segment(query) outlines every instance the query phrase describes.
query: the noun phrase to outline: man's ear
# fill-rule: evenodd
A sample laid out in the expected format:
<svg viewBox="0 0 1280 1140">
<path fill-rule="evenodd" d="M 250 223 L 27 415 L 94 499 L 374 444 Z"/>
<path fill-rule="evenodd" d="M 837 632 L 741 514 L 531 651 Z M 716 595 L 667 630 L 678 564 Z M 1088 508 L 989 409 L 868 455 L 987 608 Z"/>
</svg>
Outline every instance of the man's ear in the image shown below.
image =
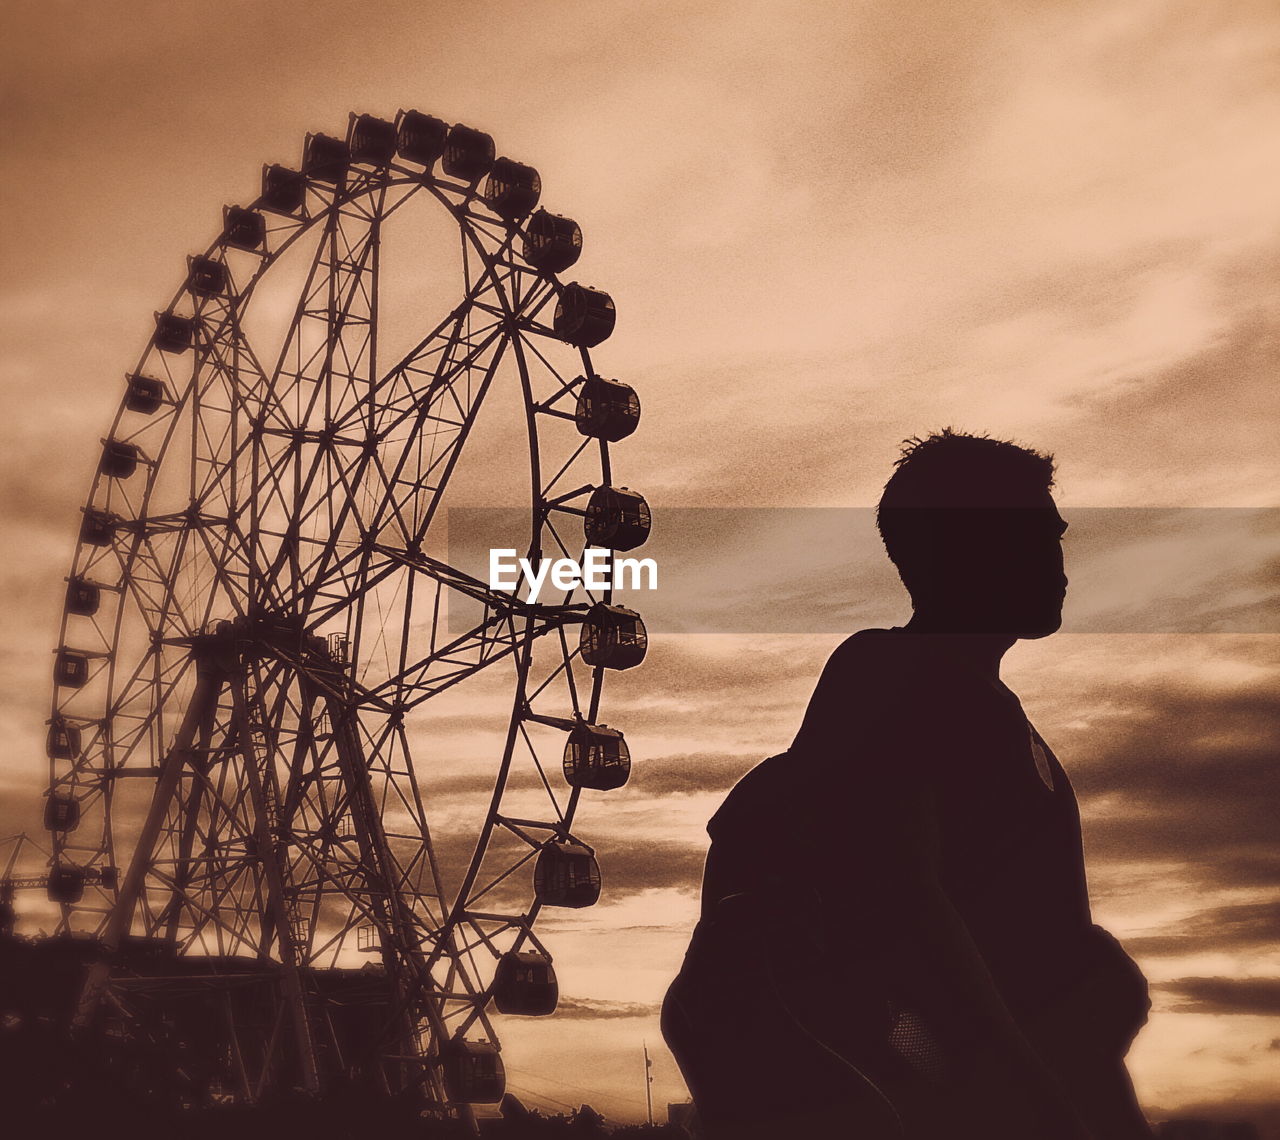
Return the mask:
<svg viewBox="0 0 1280 1140">
<path fill-rule="evenodd" d="M 910 563 L 898 566 L 899 575 L 912 600 L 913 604 L 917 608 L 936 597 L 939 591 L 939 580 L 945 573 L 945 543 L 936 532 L 927 532 L 919 534 L 914 542 Z"/>
</svg>

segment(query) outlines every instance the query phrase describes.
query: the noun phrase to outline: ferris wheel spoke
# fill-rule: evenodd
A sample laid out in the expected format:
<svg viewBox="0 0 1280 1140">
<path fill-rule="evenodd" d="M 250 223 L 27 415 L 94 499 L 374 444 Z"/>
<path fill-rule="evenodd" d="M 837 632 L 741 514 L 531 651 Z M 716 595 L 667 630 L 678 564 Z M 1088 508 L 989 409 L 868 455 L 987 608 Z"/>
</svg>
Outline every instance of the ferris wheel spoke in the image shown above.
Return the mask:
<svg viewBox="0 0 1280 1140">
<path fill-rule="evenodd" d="M 313 522 L 315 534 L 304 543 L 317 551 L 314 559 L 304 562 L 299 551 L 297 582 L 305 584 L 325 581 L 327 569 L 337 557 L 340 571 L 347 561 L 336 554 L 343 542 L 338 538 L 353 522 L 363 536 L 368 533 L 367 524 L 356 505 L 361 494 L 360 479 L 367 466 L 363 454 L 350 466 L 335 462 L 331 453 L 327 466 L 329 487 L 341 489 L 345 494 L 342 506 L 335 515 L 329 500 L 320 496 L 299 516 L 298 526 Z M 358 552 L 356 539 L 346 540 L 351 554 Z M 328 511 L 328 517 L 314 522 L 322 511 Z M 311 477 L 319 473 L 321 466 L 317 463 Z"/>
<path fill-rule="evenodd" d="M 290 467 L 294 468 L 293 480 L 296 485 L 299 479 L 297 449 L 286 446 L 268 458 L 266 467 L 261 472 L 258 487 L 253 497 L 255 518 L 250 521 L 251 530 L 258 538 L 255 561 L 255 588 L 261 595 L 281 599 L 287 588 L 280 580 L 281 572 L 292 563 L 296 580 L 297 543 L 300 536 L 300 522 L 296 518 L 296 495 L 289 490 L 287 476 Z M 275 544 L 274 554 L 267 549 L 269 541 Z"/>
<path fill-rule="evenodd" d="M 377 410 L 375 431 L 379 439 L 386 439 L 403 423 L 417 413 L 422 403 L 433 399 L 433 388 L 439 386 L 450 374 L 445 368 L 452 348 L 458 343 L 473 305 L 492 284 L 483 277 L 472 285 L 461 303 L 394 365 L 375 381 L 370 392 L 370 405 Z M 345 430 L 351 430 L 356 413 L 354 409 L 340 426 Z M 413 377 L 431 377 L 425 393 Z M 430 359 L 435 356 L 442 357 L 443 363 L 430 368 Z M 492 322 L 495 339 L 497 322 Z"/>
<path fill-rule="evenodd" d="M 531 706 L 536 699 L 555 682 L 560 675 L 564 674 L 569 691 L 572 711 L 577 712 L 579 708 L 572 670 L 572 662 L 580 656 L 579 650 L 570 650 L 563 626 L 557 630 L 561 649 L 561 658 L 556 666 L 540 684 L 527 693 L 526 705 Z"/>
<path fill-rule="evenodd" d="M 585 438 L 573 451 L 563 464 L 541 489 L 541 496 L 544 501 L 552 497 L 557 483 L 578 460 L 594 441 L 589 438 Z"/>
<path fill-rule="evenodd" d="M 154 632 L 161 635 L 174 629 L 186 633 L 195 629 L 195 623 L 188 611 L 190 600 L 184 587 L 190 587 L 191 583 L 182 581 L 183 570 L 188 566 L 186 555 L 191 539 L 192 528 L 180 524 L 170 529 L 158 532 L 144 531 L 139 532 L 140 545 L 144 547 L 156 570 L 157 581 L 163 600 L 155 615 Z M 158 543 L 153 540 L 157 537 L 162 540 Z"/>
<path fill-rule="evenodd" d="M 489 610 L 512 616 L 523 614 L 543 614 L 547 607 L 528 604 L 514 595 L 495 590 L 486 583 L 443 561 L 422 553 L 411 554 L 400 548 L 378 545 L 373 548 L 375 554 L 434 581 L 459 594 L 481 603 Z"/>
<path fill-rule="evenodd" d="M 511 612 L 499 612 L 426 656 L 417 660 L 403 672 L 382 683 L 374 692 L 394 691 L 400 695 L 396 702 L 407 710 L 516 652 L 530 639 L 542 636 L 557 628 L 561 619 L 546 620 L 539 626 L 531 617 L 528 631 L 522 634 L 516 630 Z"/>
<path fill-rule="evenodd" d="M 491 340 L 504 331 L 510 319 L 516 315 L 507 304 L 485 304 L 484 297 L 491 292 L 501 299 L 503 274 L 500 253 L 509 252 L 514 233 L 503 235 L 496 251 L 482 256 L 480 273 L 472 274 L 470 267 L 473 248 L 483 250 L 483 245 L 473 233 L 469 239 L 464 225 L 462 240 L 464 270 L 467 286 L 463 301 L 389 370 L 375 386 L 374 393 L 385 407 L 397 407 L 400 402 L 381 399 L 381 390 L 388 386 L 405 385 L 405 406 L 388 422 L 380 427 L 380 437 L 384 439 L 424 404 L 430 405 L 442 389 L 452 395 L 450 383 Z M 449 368 L 455 345 L 470 343 L 483 334 L 483 341 Z M 477 311 L 487 312 L 492 319 L 476 329 L 470 325 L 470 315 Z M 410 379 L 415 374 L 429 375 L 431 379 L 424 394 Z M 423 370 L 421 364 L 432 355 L 441 355 L 441 361 L 435 368 Z"/>
<path fill-rule="evenodd" d="M 545 532 L 550 535 L 562 557 L 576 560 L 576 556 L 561 536 L 553 520 L 553 513 L 551 509 L 544 505 L 543 512 Z M 586 600 L 582 604 L 588 606 L 600 600 L 607 600 L 610 594 L 607 588 L 598 598 L 596 592 L 583 585 L 580 589 Z M 582 489 L 570 493 L 574 496 L 581 494 Z"/>
<path fill-rule="evenodd" d="M 555 813 L 556 819 L 561 826 L 567 826 L 566 814 L 561 808 L 557 797 L 548 779 L 544 768 L 538 756 L 537 750 L 529 735 L 525 722 L 522 718 L 519 724 L 520 735 L 528 751 L 541 783 Z"/>
<path fill-rule="evenodd" d="M 419 855 L 429 877 L 430 895 L 443 908 L 445 904 L 444 881 L 436 853 L 418 781 L 414 779 L 408 784 L 412 801 L 412 816 L 419 824 L 421 843 Z M 401 751 L 410 770 L 414 770 L 411 749 L 402 717 L 394 724 Z M 438 915 L 438 921 L 443 922 L 444 916 L 442 912 Z"/>
<path fill-rule="evenodd" d="M 254 462 L 255 476 L 250 493 L 252 533 L 259 534 L 264 502 L 268 510 L 273 499 L 287 519 L 297 508 L 297 487 L 301 480 L 297 469 L 300 452 L 291 445 L 296 438 L 295 433 L 313 415 L 321 393 L 327 393 L 332 372 L 333 347 L 331 334 L 321 338 L 319 348 L 307 354 L 301 345 L 310 322 L 319 321 L 331 333 L 353 303 L 356 290 L 349 284 L 344 299 L 340 298 L 335 280 L 339 272 L 333 255 L 335 236 L 340 227 L 341 211 L 336 205 L 325 212 L 323 228 L 315 244 L 306 279 L 266 391 L 269 402 L 283 410 L 286 427 L 271 430 L 260 428 Z M 261 576 L 263 592 L 270 591 L 281 566 L 290 560 L 288 535 L 282 536 L 278 552 Z M 282 475 L 291 462 L 295 468 L 295 496 L 286 498 Z M 289 442 L 273 454 L 268 447 L 275 433 Z M 319 294 L 323 292 L 323 309 L 312 308 Z M 260 555 L 256 562 L 265 567 L 268 559 Z M 350 276 L 358 283 L 360 269 Z M 288 367 L 291 355 L 295 358 L 292 369 Z M 294 405 L 290 414 L 289 399 Z"/>
<path fill-rule="evenodd" d="M 222 540 L 219 545 L 210 538 L 201 536 L 217 580 L 223 586 L 224 594 L 223 598 L 215 598 L 211 590 L 202 623 L 207 626 L 215 617 L 214 608 L 219 601 L 230 607 L 229 614 L 240 617 L 247 613 L 252 602 L 251 588 L 253 571 L 251 544 L 236 523 L 229 521 L 222 530 Z"/>
<path fill-rule="evenodd" d="M 340 229 L 337 235 L 343 241 L 345 249 L 335 263 L 351 277 L 349 288 L 344 291 L 340 284 L 334 291 L 339 310 L 330 320 L 328 367 L 330 382 L 326 387 L 326 422 L 343 422 L 353 410 L 358 417 L 368 405 L 365 395 L 376 377 L 376 338 L 378 318 L 377 291 L 380 209 L 366 217 L 367 227 L 353 243 L 346 229 Z M 340 381 L 335 392 L 334 376 Z M 331 301 L 330 314 L 335 307 Z"/>
<path fill-rule="evenodd" d="M 535 847 L 528 850 L 516 863 L 505 869 L 479 889 L 471 892 L 463 906 L 468 910 L 478 904 L 517 872 L 528 865 L 538 854 L 540 848 Z"/>
<path fill-rule="evenodd" d="M 278 587 L 280 574 L 289 567 L 293 588 L 308 580 L 311 575 L 310 567 L 302 562 L 302 547 L 315 545 L 325 551 L 334 541 L 336 534 L 325 525 L 328 521 L 321 517 L 328 505 L 323 496 L 313 494 L 317 479 L 328 469 L 330 480 L 334 481 L 332 456 L 328 449 L 316 447 L 310 466 L 293 496 L 294 501 L 289 510 L 290 521 L 287 530 L 280 532 L 281 542 L 276 556 L 262 573 L 263 582 Z"/>
<path fill-rule="evenodd" d="M 201 629 L 208 625 L 216 616 L 230 614 L 238 616 L 246 612 L 248 605 L 248 554 L 227 540 L 234 532 L 230 525 L 219 529 L 222 536 L 222 542 L 215 542 L 208 527 L 191 528 L 202 555 L 201 561 L 208 569 L 208 582 L 203 590 L 198 591 L 197 601 L 201 603 L 201 608 L 189 625 L 190 629 Z M 238 583 L 232 567 L 233 560 L 238 558 L 244 566 L 244 583 Z"/>
<path fill-rule="evenodd" d="M 529 305 L 526 318 L 517 332 L 525 349 L 531 353 L 556 385 L 556 395 L 561 394 L 569 389 L 575 380 L 572 376 L 568 377 L 552 362 L 539 346 L 538 339 L 543 339 L 529 335 L 530 331 L 542 332 L 543 338 L 551 331 L 534 325 L 536 314 L 548 303 L 554 299 L 555 293 L 548 288 L 545 292 L 539 291 L 534 294 L 535 301 Z"/>
<path fill-rule="evenodd" d="M 499 321 L 490 322 L 478 330 L 473 329 L 463 341 L 460 329 L 470 309 L 464 305 L 455 322 L 454 335 L 416 358 L 411 365 L 402 365 L 403 372 L 423 375 L 427 380 L 424 388 L 413 390 L 413 399 L 407 406 L 389 405 L 380 420 L 376 434 L 381 443 L 390 443 L 392 434 L 413 420 L 407 443 L 416 442 L 424 425 L 431 423 L 439 430 L 460 430 L 466 422 L 473 402 L 467 397 L 458 397 L 459 379 L 479 370 L 483 374 L 489 370 L 482 362 L 486 354 L 498 348 L 504 332 Z M 436 406 L 445 399 L 452 402 L 457 418 L 442 413 Z M 418 368 L 428 355 L 439 356 L 435 367 L 429 370 Z M 466 350 L 459 355 L 454 349 L 462 343 Z M 402 453 L 402 461 L 408 454 Z"/>
<path fill-rule="evenodd" d="M 152 694 L 153 702 L 146 714 L 138 718 L 138 726 L 133 734 L 134 742 L 129 744 L 129 733 L 118 733 L 115 742 L 115 766 L 118 770 L 126 765 L 134 748 L 144 744 L 144 734 L 157 724 L 164 708 L 169 705 L 188 675 L 189 661 L 185 657 L 170 661 L 168 677 L 162 671 L 164 667 L 163 653 L 161 645 L 153 645 L 121 683 L 107 710 L 107 718 L 113 722 L 126 722 L 130 718 L 129 705 Z"/>
<path fill-rule="evenodd" d="M 459 367 L 475 367 L 482 353 L 496 346 L 493 358 L 486 367 L 480 387 L 470 408 L 464 409 L 458 404 L 464 418 L 459 422 L 454 443 L 441 458 L 446 464 L 445 480 L 459 448 L 464 441 L 501 358 L 501 345 L 496 332 L 475 348 Z M 411 444 L 403 450 L 390 480 L 383 479 L 382 506 L 375 508 L 372 519 L 361 526 L 364 534 L 377 534 L 387 525 L 387 512 L 395 515 L 405 531 L 409 530 L 396 497 L 395 487 L 401 480 L 402 474 L 412 452 Z M 325 547 L 314 564 L 303 568 L 299 566 L 295 575 L 295 582 L 325 582 L 327 564 L 333 560 L 332 547 Z M 358 496 L 354 493 L 348 493 L 333 524 L 338 529 L 345 525 L 348 517 L 356 511 Z M 372 451 L 365 446 L 354 468 L 353 483 L 358 483 L 368 468 Z M 280 557 L 267 574 L 268 580 L 274 580 L 283 561 Z M 421 491 L 421 481 L 406 482 L 412 488 L 405 500 Z M 319 467 L 319 452 L 308 477 L 309 487 Z M 419 414 L 424 417 L 429 413 L 430 403 L 424 402 Z M 449 391 L 457 398 L 452 388 L 446 385 Z M 342 563 L 349 561 L 354 556 L 349 555 Z"/>
<path fill-rule="evenodd" d="M 384 204 L 378 215 L 383 223 L 393 214 L 401 209 L 416 195 L 423 194 L 426 188 L 421 178 L 389 175 L 382 185 L 390 201 L 389 205 Z"/>
<path fill-rule="evenodd" d="M 474 394 L 467 390 L 461 398 L 459 380 L 480 371 L 483 380 L 500 360 L 500 356 L 487 366 L 482 364 L 484 356 L 499 346 L 503 332 L 500 322 L 495 321 L 469 332 L 464 340 L 455 332 L 455 338 L 439 347 L 437 365 L 428 373 L 429 379 L 424 390 L 417 394 L 412 407 L 398 413 L 381 427 L 379 437 L 384 443 L 412 417 L 415 422 L 407 441 L 412 444 L 421 439 L 423 427 L 433 425 L 432 433 L 433 451 L 440 432 L 458 431 L 464 427 L 475 405 Z M 452 403 L 457 417 L 439 411 L 438 404 L 446 399 Z M 411 452 L 405 451 L 397 468 L 397 477 L 405 460 Z M 460 354 L 453 350 L 461 343 L 466 349 Z M 466 318 L 465 310 L 459 317 L 459 323 Z"/>
<path fill-rule="evenodd" d="M 373 272 L 377 246 L 378 215 L 363 218 L 346 211 L 342 203 L 335 203 L 326 213 L 302 293 L 272 378 L 272 392 L 279 401 L 281 380 L 295 396 L 308 384 L 305 404 L 298 407 L 295 423 L 302 424 L 314 418 L 323 400 L 322 417 L 327 424 L 341 423 L 344 410 L 357 402 L 350 400 L 352 382 L 370 378 L 359 376 L 359 363 L 369 346 L 375 314 L 371 312 L 372 294 L 365 279 Z M 303 347 L 308 327 L 324 333 L 309 354 Z M 292 355 L 293 366 L 286 366 Z"/>
<path fill-rule="evenodd" d="M 433 484 L 427 485 L 428 500 L 421 517 L 406 540 L 406 548 L 411 550 L 420 548 L 422 540 L 434 517 L 449 479 L 502 359 L 504 344 L 498 342 L 460 427 L 433 466 L 441 468 Z M 379 574 L 368 574 L 370 550 L 366 547 L 337 560 L 340 572 L 350 562 L 360 562 L 359 580 L 360 584 L 351 599 L 357 602 L 392 570 L 393 565 Z M 310 583 L 302 588 L 298 604 L 307 609 L 318 589 L 333 571 L 321 563 L 312 573 Z M 389 487 L 380 507 L 376 508 L 366 533 L 376 535 L 387 522 L 387 500 L 394 493 Z M 393 482 L 399 479 L 409 459 L 410 450 L 406 447 L 396 465 Z M 328 611 L 323 611 L 315 617 L 317 625 L 328 616 Z"/>
</svg>

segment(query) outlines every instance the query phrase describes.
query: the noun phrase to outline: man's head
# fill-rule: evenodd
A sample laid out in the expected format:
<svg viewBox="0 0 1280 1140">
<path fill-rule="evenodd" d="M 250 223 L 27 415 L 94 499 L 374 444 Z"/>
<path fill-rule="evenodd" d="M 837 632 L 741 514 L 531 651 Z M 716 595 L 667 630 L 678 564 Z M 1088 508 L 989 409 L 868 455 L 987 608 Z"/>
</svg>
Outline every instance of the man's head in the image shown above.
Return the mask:
<svg viewBox="0 0 1280 1140">
<path fill-rule="evenodd" d="M 947 430 L 907 442 L 879 503 L 877 522 L 888 553 L 910 594 L 917 616 L 936 629 L 1022 638 L 1044 637 L 1059 628 L 1066 585 L 1060 541 L 1065 526 L 1051 496 L 1054 468 L 1052 457 L 1009 442 Z"/>
</svg>

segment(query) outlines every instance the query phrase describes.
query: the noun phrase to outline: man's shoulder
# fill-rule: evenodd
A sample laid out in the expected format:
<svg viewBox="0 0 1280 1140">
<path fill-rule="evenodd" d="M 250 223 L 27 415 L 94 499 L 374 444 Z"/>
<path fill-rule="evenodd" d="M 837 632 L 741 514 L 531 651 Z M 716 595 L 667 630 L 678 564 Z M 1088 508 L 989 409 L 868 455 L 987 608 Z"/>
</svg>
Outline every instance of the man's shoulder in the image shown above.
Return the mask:
<svg viewBox="0 0 1280 1140">
<path fill-rule="evenodd" d="M 853 633 L 834 649 L 828 660 L 844 664 L 850 667 L 878 671 L 885 667 L 911 669 L 944 668 L 948 663 L 947 657 L 938 651 L 937 639 L 911 633 L 902 627 L 887 628 L 866 628 Z"/>
<path fill-rule="evenodd" d="M 897 629 L 864 629 L 850 636 L 833 651 L 827 660 L 814 695 L 821 703 L 837 705 L 850 716 L 868 716 L 876 719 L 897 714 L 923 699 L 932 703 L 949 691 L 954 680 L 954 671 L 945 659 L 930 651 L 916 638 Z"/>
<path fill-rule="evenodd" d="M 802 778 L 802 761 L 792 749 L 761 761 L 743 775 L 729 791 L 707 825 L 713 836 L 716 828 L 745 814 L 757 822 L 764 815 L 783 815 L 791 797 L 790 792 L 798 778 Z"/>
<path fill-rule="evenodd" d="M 977 693 L 989 693 L 993 687 L 950 643 L 946 635 L 923 635 L 896 629 L 864 629 L 847 638 L 831 653 L 818 684 L 830 688 L 834 683 L 840 686 L 847 698 L 855 699 L 864 692 L 882 700 L 897 694 L 934 703 L 957 699 L 968 701 Z"/>
<path fill-rule="evenodd" d="M 851 677 L 864 673 L 868 682 L 879 676 L 885 667 L 898 668 L 905 660 L 901 647 L 901 640 L 896 630 L 871 628 L 858 631 L 847 638 L 834 649 L 828 658 L 824 673 L 836 670 Z"/>
<path fill-rule="evenodd" d="M 831 652 L 791 748 L 756 764 L 732 788 L 709 823 L 708 830 L 731 827 L 736 820 L 784 819 L 819 802 L 845 802 L 850 793 L 861 791 L 873 796 L 887 784 L 900 785 L 930 768 L 948 703 L 956 696 L 951 682 L 955 671 L 902 630 L 870 628 L 851 635 Z"/>
</svg>

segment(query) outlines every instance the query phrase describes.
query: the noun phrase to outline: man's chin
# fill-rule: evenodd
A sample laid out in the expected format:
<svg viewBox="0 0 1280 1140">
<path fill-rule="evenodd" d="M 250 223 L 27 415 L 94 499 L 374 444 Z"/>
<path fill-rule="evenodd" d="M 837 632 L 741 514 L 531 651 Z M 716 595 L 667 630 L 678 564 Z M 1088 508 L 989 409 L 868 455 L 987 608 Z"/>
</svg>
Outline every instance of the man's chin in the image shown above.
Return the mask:
<svg viewBox="0 0 1280 1140">
<path fill-rule="evenodd" d="M 1035 640 L 1042 639 L 1059 631 L 1062 624 L 1061 611 L 1053 614 L 1044 615 L 1038 618 L 1023 623 L 1021 631 L 1016 636 L 1022 640 Z"/>
</svg>

